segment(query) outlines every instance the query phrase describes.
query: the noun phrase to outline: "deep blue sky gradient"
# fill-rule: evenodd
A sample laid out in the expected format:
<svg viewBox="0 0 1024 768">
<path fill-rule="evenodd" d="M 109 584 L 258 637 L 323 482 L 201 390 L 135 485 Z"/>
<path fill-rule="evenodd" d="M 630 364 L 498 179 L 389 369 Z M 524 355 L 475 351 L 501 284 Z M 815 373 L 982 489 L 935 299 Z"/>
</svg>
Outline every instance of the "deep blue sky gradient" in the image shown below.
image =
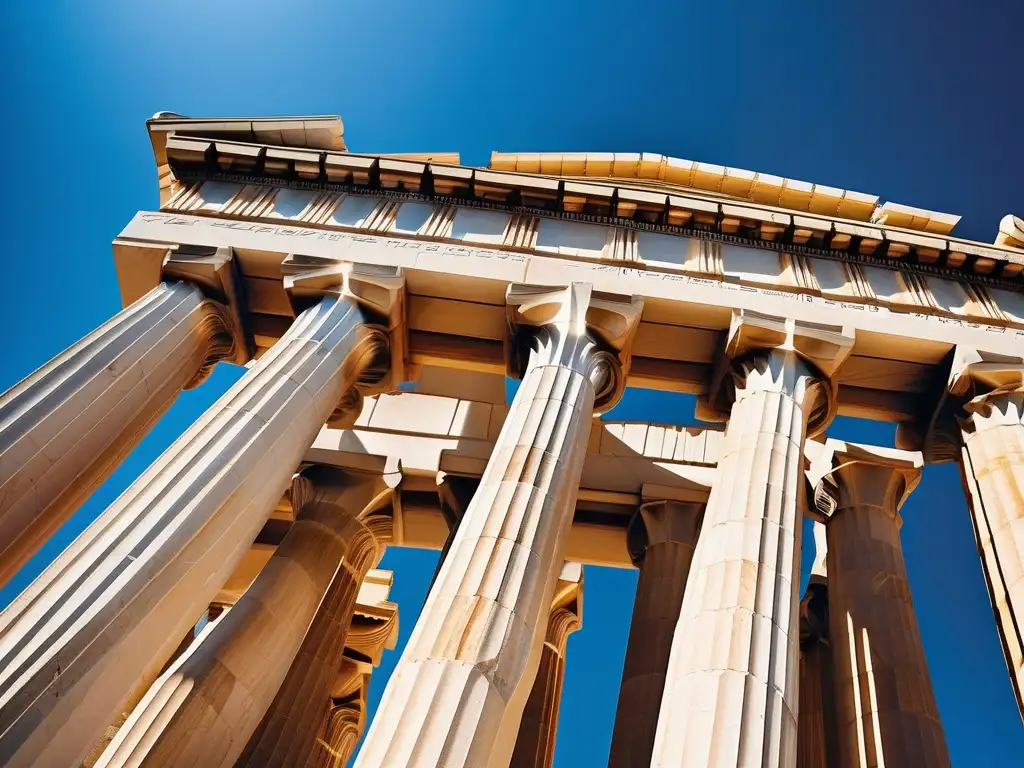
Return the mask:
<svg viewBox="0 0 1024 768">
<path fill-rule="evenodd" d="M 747 168 L 881 195 L 885 199 L 965 216 L 956 232 L 990 242 L 1003 213 L 1024 213 L 1024 154 L 1021 150 L 1024 5 L 993 0 L 867 3 L 678 3 L 548 2 L 487 3 L 365 2 L 280 3 L 209 0 L 183 3 L 122 2 L 6 3 L 0 9 L 5 184 L 0 215 L 6 234 L 0 309 L 0 389 L 9 386 L 120 309 L 110 243 L 137 209 L 157 207 L 156 174 L 143 122 L 158 109 L 196 115 L 342 114 L 353 151 L 461 151 L 464 162 L 483 165 L 491 151 L 646 151 Z M 903 543 L 926 649 L 955 767 L 1024 765 L 1024 737 L 997 640 L 956 468 L 931 466 L 904 510 Z M 587 568 L 584 629 L 571 637 L 556 764 L 561 768 L 601 766 L 606 760 L 635 582 L 634 572 Z M 137 450 L 10 589 L 0 593 L 1 605 L 108 504 L 238 376 L 239 370 L 221 365 L 207 384 L 184 395 Z M 401 605 L 401 643 L 412 629 L 437 553 L 391 550 L 382 564 L 397 571 L 393 596 Z M 692 398 L 632 390 L 612 417 L 692 424 Z M 829 435 L 891 446 L 892 426 L 838 418 Z M 373 678 L 374 704 L 398 655 L 393 651 Z"/>
</svg>

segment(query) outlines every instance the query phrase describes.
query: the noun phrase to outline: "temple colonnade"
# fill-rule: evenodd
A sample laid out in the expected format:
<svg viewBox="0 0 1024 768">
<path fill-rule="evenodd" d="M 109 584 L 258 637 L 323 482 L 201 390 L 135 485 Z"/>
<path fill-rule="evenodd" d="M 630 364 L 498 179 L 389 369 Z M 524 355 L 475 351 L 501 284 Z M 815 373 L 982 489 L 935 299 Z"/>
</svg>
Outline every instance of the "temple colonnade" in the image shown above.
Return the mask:
<svg viewBox="0 0 1024 768">
<path fill-rule="evenodd" d="M 249 364 L 243 376 L 0 614 L 0 761 L 7 765 L 345 765 L 366 729 L 356 766 L 551 766 L 569 634 L 582 626 L 582 566 L 566 561 L 566 544 L 595 415 L 614 407 L 624 389 L 643 300 L 593 291 L 587 282 L 549 287 L 513 284 L 506 290 L 508 374 L 522 379 L 475 491 L 459 507 L 436 579 L 372 723 L 365 722 L 366 684 L 384 641 L 359 646 L 359 595 L 390 541 L 388 509 L 400 502 L 401 468 L 357 472 L 302 464 L 323 424 L 354 424 L 365 396 L 402 382 L 404 280 L 401 269 L 352 264 L 295 268 L 284 280 L 295 318 L 275 345 L 255 361 L 231 307 L 230 257 L 190 259 L 184 254 L 168 260 L 159 286 L 0 398 L 0 577 L 6 581 L 112 470 L 182 389 L 199 382 L 218 359 Z M 922 454 L 823 440 L 837 406 L 837 375 L 854 347 L 851 329 L 735 310 L 700 415 L 726 422 L 723 451 L 706 501 L 645 497 L 628 529 L 629 552 L 639 576 L 612 742 L 612 766 L 701 766 L 950 765 L 900 549 L 901 505 L 919 481 Z M 952 367 L 945 408 L 955 426 L 981 554 L 1018 697 L 1024 684 L 1019 616 L 1024 612 L 1024 557 L 1016 536 L 1024 511 L 1024 364 L 961 348 Z M 213 622 L 203 618 L 285 495 L 295 519 L 247 590 Z M 799 593 L 802 519 L 812 515 L 826 544 L 804 601 Z"/>
</svg>

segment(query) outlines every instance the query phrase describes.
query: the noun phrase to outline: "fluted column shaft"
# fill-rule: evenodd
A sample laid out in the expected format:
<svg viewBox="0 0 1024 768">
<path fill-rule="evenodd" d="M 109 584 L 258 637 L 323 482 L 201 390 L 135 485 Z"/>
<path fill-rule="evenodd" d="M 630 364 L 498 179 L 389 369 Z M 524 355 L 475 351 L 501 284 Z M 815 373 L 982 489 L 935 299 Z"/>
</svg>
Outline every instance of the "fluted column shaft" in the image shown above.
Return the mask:
<svg viewBox="0 0 1024 768">
<path fill-rule="evenodd" d="M 229 614 L 203 641 L 168 669 L 150 689 L 99 762 L 98 766 L 171 766 L 193 764 L 210 768 L 233 765 L 270 705 L 292 663 L 335 570 L 346 570 L 357 585 L 378 554 L 376 542 L 358 516 L 376 495 L 377 483 L 373 476 L 333 476 L 318 486 L 319 474 L 315 470 L 293 481 L 292 502 L 297 511 L 296 519 L 272 557 Z"/>
<path fill-rule="evenodd" d="M 1011 681 L 1022 717 L 1024 717 L 1024 391 L 989 395 L 970 405 L 967 418 L 963 422 L 962 473 L 976 534 L 979 552 Z"/>
<path fill-rule="evenodd" d="M 10 766 L 76 764 L 97 740 L 131 691 L 155 677 L 182 635 L 208 605 L 246 551 L 288 485 L 292 473 L 327 417 L 367 368 L 376 365 L 383 334 L 369 326 L 360 303 L 346 298 L 324 298 L 302 313 L 282 339 L 115 501 L 0 617 L 0 760 Z"/>
<path fill-rule="evenodd" d="M 361 581 L 374 562 L 365 559 L 358 568 L 338 568 L 327 589 L 297 653 L 269 708 L 245 745 L 236 765 L 258 767 L 303 765 L 313 754 L 325 707 L 332 701 L 331 691 L 344 663 L 344 649 Z"/>
<path fill-rule="evenodd" d="M 810 410 L 818 406 L 819 373 L 789 350 L 777 349 L 747 357 L 735 372 L 735 394 L 714 487 L 711 491 L 674 637 L 651 766 L 679 768 L 751 766 L 792 768 L 796 758 L 796 704 L 799 662 L 797 617 L 803 492 L 803 444 Z"/>
<path fill-rule="evenodd" d="M 916 478 L 904 477 L 891 466 L 874 464 L 845 454 L 836 456 L 837 507 L 828 523 L 829 624 L 834 668 L 840 768 L 862 768 L 866 766 L 913 766 L 917 768 L 947 768 L 950 763 L 911 596 L 899 538 L 898 503 L 916 483 Z"/>
<path fill-rule="evenodd" d="M 362 665 L 346 658 L 331 696 L 331 701 L 322 725 L 314 750 L 305 764 L 309 768 L 345 768 L 355 749 L 363 730 L 366 717 L 366 698 L 370 675 L 361 671 Z"/>
<path fill-rule="evenodd" d="M 539 665 L 550 608 L 563 557 L 567 531 L 572 518 L 594 410 L 596 381 L 603 381 L 613 363 L 597 352 L 585 329 L 578 295 L 570 291 L 559 317 L 534 335 L 528 366 L 480 482 L 397 668 L 392 676 L 356 763 L 361 768 L 506 766 L 510 760 L 523 710 Z"/>
<path fill-rule="evenodd" d="M 192 284 L 164 282 L 0 396 L 0 586 L 4 585 L 88 497 L 106 479 L 173 402 L 181 389 L 200 379 L 215 361 L 232 354 L 234 345 L 224 311 Z"/>
<path fill-rule="evenodd" d="M 626 768 L 649 765 L 654 745 L 660 706 L 671 649 L 705 504 L 670 501 L 660 501 L 642 505 L 630 527 L 631 545 L 635 533 L 640 542 L 630 549 L 639 574 L 621 681 L 609 762 L 610 768 Z"/>
<path fill-rule="evenodd" d="M 556 589 L 556 595 L 549 617 L 538 671 L 521 719 L 510 768 L 551 768 L 554 759 L 558 720 L 565 670 L 567 637 L 582 627 L 582 566 L 577 563 L 566 563 Z"/>
</svg>

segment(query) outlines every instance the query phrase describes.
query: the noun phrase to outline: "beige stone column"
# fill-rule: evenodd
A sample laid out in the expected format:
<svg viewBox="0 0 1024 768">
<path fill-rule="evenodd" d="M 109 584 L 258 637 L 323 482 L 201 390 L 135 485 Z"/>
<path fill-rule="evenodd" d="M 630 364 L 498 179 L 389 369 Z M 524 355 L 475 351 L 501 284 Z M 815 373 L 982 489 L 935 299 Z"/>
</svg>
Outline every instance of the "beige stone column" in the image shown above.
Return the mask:
<svg viewBox="0 0 1024 768">
<path fill-rule="evenodd" d="M 334 285 L 319 285 L 285 336 L 113 503 L 0 617 L 0 761 L 8 765 L 70 765 L 80 761 L 120 710 L 130 693 L 154 678 L 181 638 L 215 596 L 271 513 L 320 427 L 357 383 L 379 381 L 387 372 L 388 335 L 380 328 L 399 324 L 392 311 L 401 304 L 401 277 L 340 264 L 335 274 L 313 273 L 309 278 Z M 298 302 L 305 299 L 305 276 L 285 281 Z"/>
<path fill-rule="evenodd" d="M 629 536 L 630 552 L 639 574 L 621 681 L 609 762 L 610 768 L 625 768 L 650 765 L 668 663 L 688 575 L 703 515 L 705 502 L 650 501 L 640 508 L 630 525 Z"/>
<path fill-rule="evenodd" d="M 372 570 L 360 588 L 341 666 L 330 692 L 330 698 L 324 702 L 321 712 L 322 721 L 312 753 L 305 765 L 315 768 L 345 768 L 365 727 L 369 684 L 373 668 L 379 665 L 384 648 L 393 649 L 397 638 L 398 620 L 397 605 L 387 600 L 391 584 L 390 571 Z"/>
<path fill-rule="evenodd" d="M 282 682 L 277 686 L 270 707 L 264 709 L 255 729 L 245 733 L 236 766 L 303 765 L 314 752 L 326 702 L 330 702 L 332 689 L 343 665 L 348 635 L 363 577 L 372 562 L 366 561 L 360 570 L 339 568 L 331 580 L 304 635 Z M 370 530 L 367 524 L 364 528 L 369 536 Z"/>
<path fill-rule="evenodd" d="M 208 768 L 233 765 L 274 698 L 294 659 L 329 583 L 343 581 L 357 586 L 379 555 L 377 544 L 360 517 L 379 495 L 392 493 L 380 477 L 313 467 L 294 479 L 290 495 L 297 517 L 271 558 L 225 619 L 200 644 L 195 646 L 157 680 L 99 761 L 98 766 L 166 766 L 200 764 Z"/>
<path fill-rule="evenodd" d="M 569 635 L 582 627 L 583 567 L 578 563 L 566 562 L 561 571 L 550 613 L 538 671 L 522 717 L 510 768 L 550 768 L 553 764 L 561 695 L 564 681 L 566 646 Z"/>
<path fill-rule="evenodd" d="M 852 348 L 852 334 L 836 327 L 808 325 L 738 311 L 734 316 L 722 363 L 709 391 L 709 406 L 730 416 L 714 486 L 711 491 L 673 641 L 651 765 L 666 768 L 745 766 L 793 768 L 796 761 L 796 705 L 798 678 L 798 598 L 801 524 L 806 504 L 802 469 L 804 437 L 824 430 L 835 408 L 833 376 Z"/>
<path fill-rule="evenodd" d="M 592 295 L 589 285 L 575 284 L 563 290 L 511 285 L 508 294 L 510 328 L 509 357 L 511 370 L 523 377 L 479 485 L 393 676 L 355 764 L 361 768 L 507 766 L 541 655 L 551 603 L 563 559 L 594 411 L 612 405 L 622 388 L 630 341 L 640 316 L 639 299 L 632 303 Z"/>
<path fill-rule="evenodd" d="M 1024 714 L 1024 360 L 1007 358 L 961 348 L 957 350 L 950 383 L 951 394 L 963 405 L 957 413 L 961 443 L 960 457 L 963 479 L 974 527 L 983 570 L 1011 682 L 1022 718 Z"/>
<path fill-rule="evenodd" d="M 93 492 L 106 479 L 173 402 L 181 390 L 201 382 L 216 360 L 237 358 L 240 346 L 232 331 L 234 324 L 223 306 L 204 297 L 198 286 L 182 282 L 164 282 L 0 396 L 0 586 L 4 585 Z"/>
<path fill-rule="evenodd" d="M 899 508 L 920 481 L 921 454 L 827 440 L 826 468 L 817 495 L 832 495 L 835 510 L 827 523 L 829 624 L 834 670 L 840 768 L 860 768 L 866 765 L 941 768 L 949 766 L 949 757 L 928 672 L 899 539 Z"/>
<path fill-rule="evenodd" d="M 838 765 L 837 727 L 830 640 L 828 629 L 828 599 L 826 557 L 827 549 L 825 524 L 817 520 L 814 524 L 815 557 L 806 590 L 800 605 L 800 646 L 797 768 L 830 768 Z"/>
</svg>

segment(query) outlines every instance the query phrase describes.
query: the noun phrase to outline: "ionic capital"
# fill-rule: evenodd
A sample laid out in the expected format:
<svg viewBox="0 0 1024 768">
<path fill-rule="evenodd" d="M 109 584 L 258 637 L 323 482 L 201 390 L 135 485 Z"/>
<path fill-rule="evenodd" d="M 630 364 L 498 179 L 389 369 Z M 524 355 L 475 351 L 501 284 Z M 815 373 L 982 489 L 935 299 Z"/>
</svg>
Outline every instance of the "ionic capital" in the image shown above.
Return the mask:
<svg viewBox="0 0 1024 768">
<path fill-rule="evenodd" d="M 241 274 L 230 247 L 209 248 L 179 245 L 167 251 L 161 266 L 161 278 L 166 281 L 180 281 L 196 285 L 205 297 L 205 304 L 209 310 L 202 329 L 209 337 L 206 361 L 185 388 L 194 388 L 207 378 L 216 362 L 223 361 L 243 365 L 250 360 L 255 352 L 255 343 L 248 325 L 248 309 L 245 303 Z"/>
<path fill-rule="evenodd" d="M 722 420 L 728 417 L 738 389 L 769 390 L 809 396 L 807 435 L 813 436 L 824 431 L 834 416 L 837 407 L 838 371 L 853 350 L 854 330 L 849 327 L 799 322 L 788 318 L 779 318 L 743 310 L 734 310 L 726 343 L 714 371 L 707 395 L 698 403 L 698 416 L 703 419 Z"/>
<path fill-rule="evenodd" d="M 595 388 L 595 413 L 602 413 L 613 407 L 621 396 L 630 367 L 632 342 L 640 322 L 643 305 L 642 298 L 593 291 L 591 284 L 573 283 L 566 287 L 558 287 L 511 284 L 506 292 L 506 314 L 508 329 L 505 348 L 507 368 L 510 376 L 520 379 L 531 365 L 561 365 L 587 376 Z"/>
<path fill-rule="evenodd" d="M 405 281 L 401 267 L 335 261 L 292 253 L 283 260 L 284 287 L 297 314 L 323 297 L 346 299 L 355 303 L 365 315 L 365 325 L 370 330 L 352 363 L 358 370 L 357 385 L 361 393 L 389 391 L 405 380 L 405 365 L 408 347 L 408 327 L 406 322 Z M 357 395 L 347 392 L 345 397 L 353 402 L 359 399 Z"/>
<path fill-rule="evenodd" d="M 375 666 L 379 665 L 384 651 L 394 649 L 397 643 L 399 623 L 398 605 L 389 600 L 390 590 L 393 584 L 393 573 L 387 570 L 370 569 L 360 585 L 352 620 L 346 640 L 346 657 Z"/>
<path fill-rule="evenodd" d="M 584 578 L 583 567 L 580 563 L 567 561 L 563 564 L 555 590 L 545 640 L 559 650 L 563 654 L 568 635 L 582 627 L 583 595 L 583 584 Z"/>
<path fill-rule="evenodd" d="M 923 461 L 921 453 L 849 443 L 829 438 L 812 458 L 808 478 L 815 490 L 815 498 L 820 512 L 830 517 L 845 510 L 869 508 L 879 509 L 898 522 L 898 511 L 920 480 Z"/>
<path fill-rule="evenodd" d="M 631 520 L 627 532 L 627 544 L 634 566 L 641 563 L 648 548 L 656 545 L 673 542 L 695 547 L 702 522 L 706 501 L 657 500 L 644 503 L 638 509 Z"/>
<path fill-rule="evenodd" d="M 970 432 L 1003 423 L 1020 424 L 1024 413 L 1024 358 L 997 354 L 957 345 L 947 356 L 944 375 L 929 397 L 923 398 L 916 423 L 901 424 L 897 434 L 897 445 L 903 448 L 921 450 L 927 463 L 938 463 L 959 460 L 963 440 L 962 431 Z"/>
</svg>

